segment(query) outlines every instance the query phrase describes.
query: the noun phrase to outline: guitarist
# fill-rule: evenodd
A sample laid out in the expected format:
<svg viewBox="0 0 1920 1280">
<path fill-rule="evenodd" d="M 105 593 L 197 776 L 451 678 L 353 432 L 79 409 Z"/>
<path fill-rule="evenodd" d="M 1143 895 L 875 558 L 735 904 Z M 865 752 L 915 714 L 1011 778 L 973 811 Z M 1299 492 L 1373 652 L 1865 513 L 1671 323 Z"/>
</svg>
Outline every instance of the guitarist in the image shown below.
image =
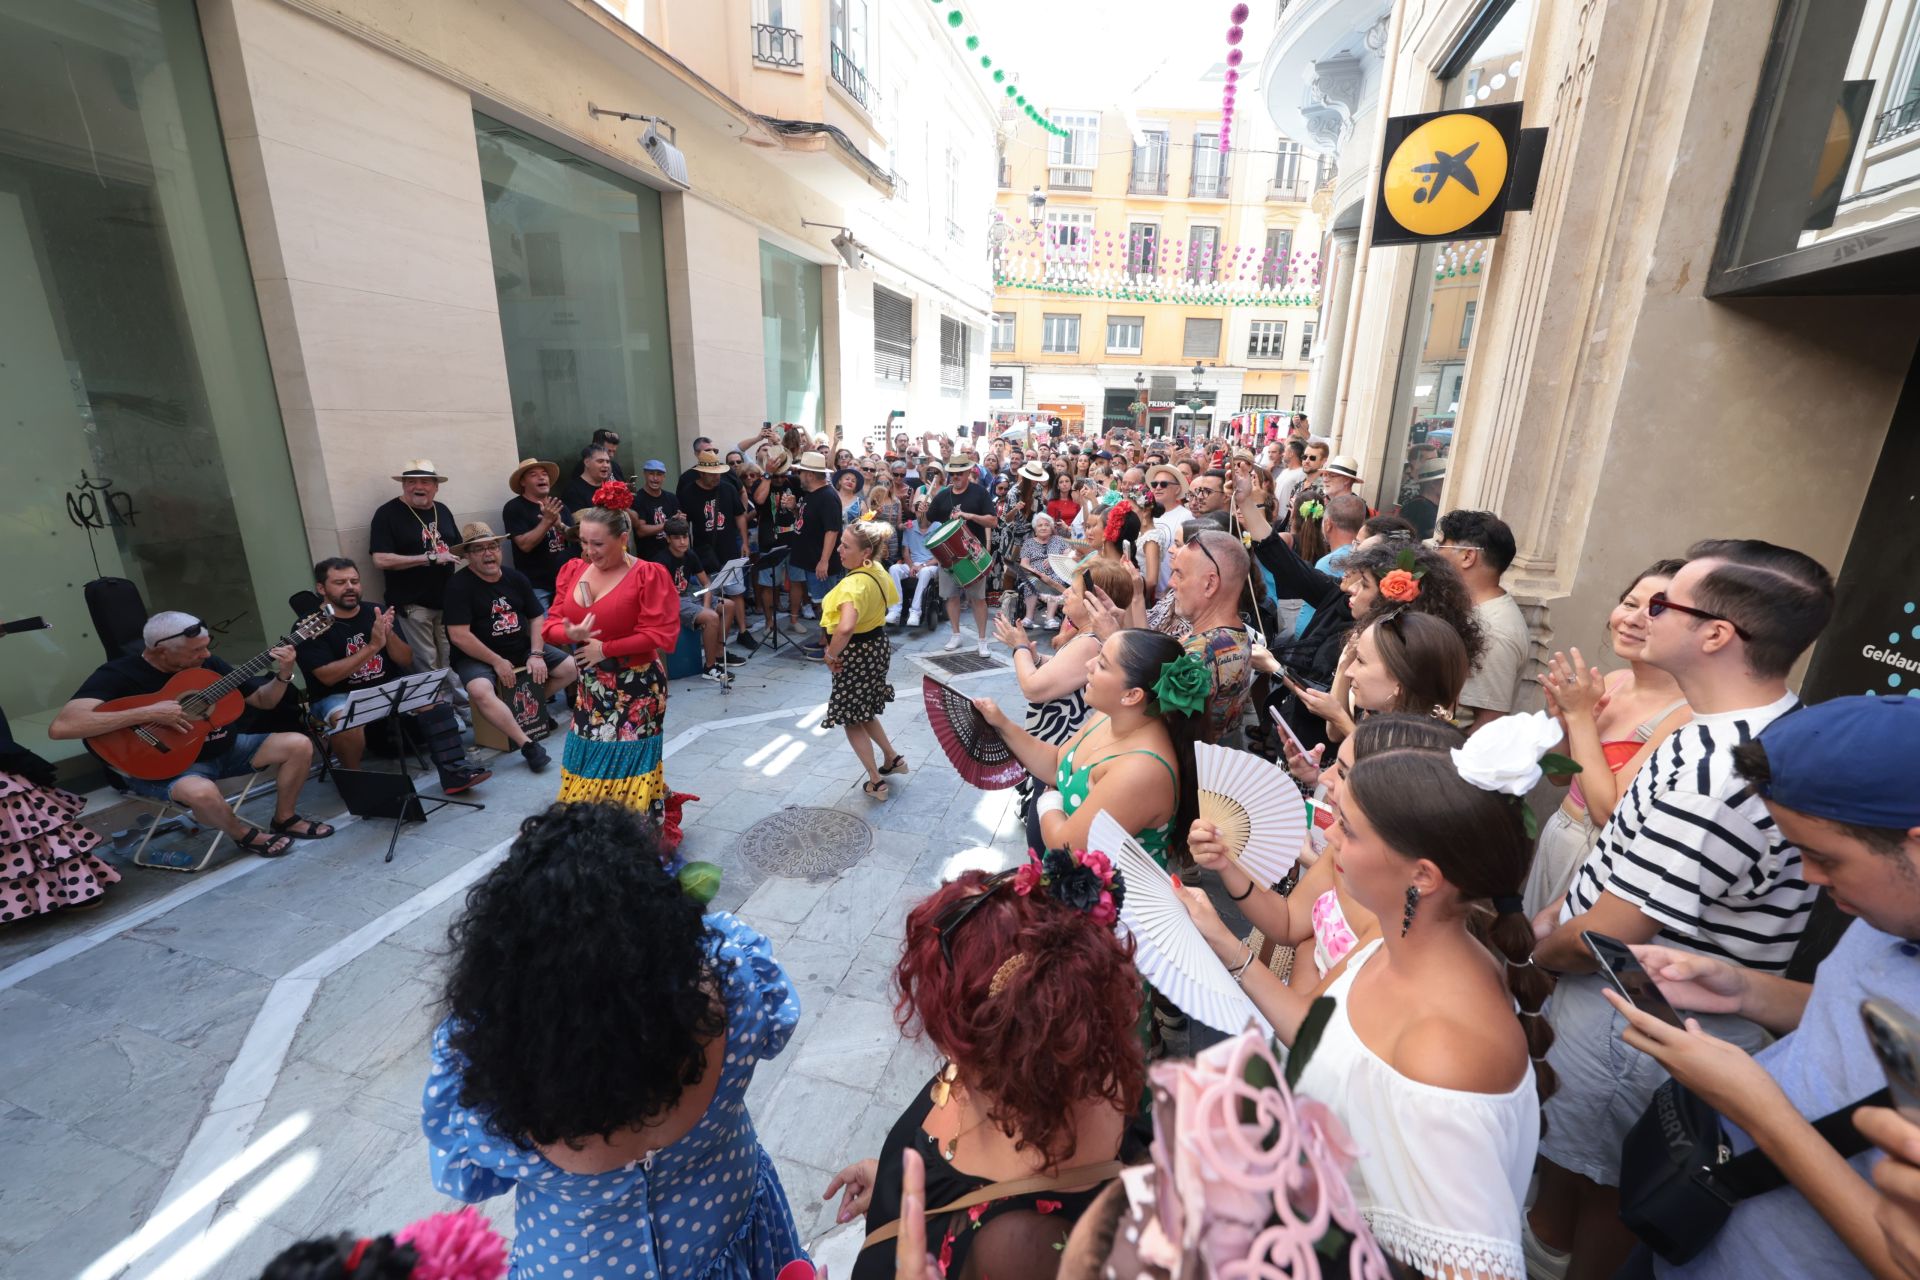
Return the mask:
<svg viewBox="0 0 1920 1280">
<path fill-rule="evenodd" d="M 333 826 L 298 815 L 295 803 L 312 764 L 313 742 L 302 733 L 237 733 L 230 725 L 214 728 L 204 741 L 197 760 L 178 777 L 164 782 L 125 776 L 125 787 L 134 794 L 183 806 L 203 825 L 226 832 L 243 852 L 278 858 L 290 852 L 293 839 L 323 839 L 334 834 Z M 95 710 L 105 701 L 159 692 L 175 673 L 201 667 L 222 676 L 233 668 L 211 652 L 211 639 L 205 624 L 190 614 L 170 611 L 154 615 L 144 625 L 142 653 L 108 660 L 91 675 L 49 725 L 48 737 L 58 740 L 83 739 L 155 723 L 187 731 L 193 724 L 178 701 L 165 701 L 130 710 L 109 712 Z M 270 832 L 264 833 L 238 817 L 222 796 L 218 781 L 268 767 L 275 769 L 276 805 Z M 242 685 L 249 706 L 269 711 L 283 699 L 295 665 L 295 649 L 283 645 L 270 650 L 279 670 L 274 676 Z"/>
</svg>

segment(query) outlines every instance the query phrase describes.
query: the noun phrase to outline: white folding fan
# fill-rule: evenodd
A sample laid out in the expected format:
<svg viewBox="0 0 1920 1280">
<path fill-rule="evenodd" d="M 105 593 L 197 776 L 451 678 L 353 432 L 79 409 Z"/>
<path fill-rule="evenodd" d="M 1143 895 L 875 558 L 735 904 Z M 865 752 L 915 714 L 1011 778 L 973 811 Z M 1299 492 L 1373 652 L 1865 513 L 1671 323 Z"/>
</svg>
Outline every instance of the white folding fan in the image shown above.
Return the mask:
<svg viewBox="0 0 1920 1280">
<path fill-rule="evenodd" d="M 1118 928 L 1135 938 L 1135 963 L 1141 975 L 1183 1012 L 1225 1035 L 1239 1034 L 1251 1021 L 1271 1033 L 1271 1027 L 1215 955 L 1184 906 L 1169 875 L 1103 810 L 1093 816 L 1086 847 L 1105 854 L 1126 879 Z"/>
<path fill-rule="evenodd" d="M 1047 557 L 1047 563 L 1053 574 L 1060 582 L 1071 586 L 1075 574 L 1089 557 L 1070 553 L 1055 553 Z"/>
<path fill-rule="evenodd" d="M 1284 769 L 1248 752 L 1207 744 L 1195 745 L 1199 817 L 1216 825 L 1233 861 L 1256 883 L 1269 886 L 1283 880 L 1297 860 L 1311 820 L 1295 780 Z"/>
</svg>

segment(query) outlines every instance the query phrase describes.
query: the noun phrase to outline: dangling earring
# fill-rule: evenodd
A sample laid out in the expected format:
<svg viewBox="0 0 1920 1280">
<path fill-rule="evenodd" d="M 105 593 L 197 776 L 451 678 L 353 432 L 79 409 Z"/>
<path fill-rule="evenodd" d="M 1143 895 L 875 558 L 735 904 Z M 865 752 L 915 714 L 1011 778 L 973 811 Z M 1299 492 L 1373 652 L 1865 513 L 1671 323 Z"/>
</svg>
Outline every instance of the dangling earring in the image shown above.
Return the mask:
<svg viewBox="0 0 1920 1280">
<path fill-rule="evenodd" d="M 930 1090 L 930 1098 L 936 1108 L 944 1109 L 948 1104 L 958 1073 L 957 1063 L 950 1060 L 937 1076 Z"/>
<path fill-rule="evenodd" d="M 1420 892 L 1416 886 L 1410 884 L 1405 891 L 1405 908 L 1400 936 L 1405 937 L 1410 929 L 1420 900 Z"/>
</svg>

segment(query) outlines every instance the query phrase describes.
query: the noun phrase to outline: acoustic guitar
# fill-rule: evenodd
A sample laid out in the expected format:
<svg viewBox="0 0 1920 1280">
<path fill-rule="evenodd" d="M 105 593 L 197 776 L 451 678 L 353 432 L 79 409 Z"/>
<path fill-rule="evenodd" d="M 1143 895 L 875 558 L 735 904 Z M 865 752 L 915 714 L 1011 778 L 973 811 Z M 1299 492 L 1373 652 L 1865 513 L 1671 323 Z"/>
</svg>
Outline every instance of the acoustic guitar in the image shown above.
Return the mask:
<svg viewBox="0 0 1920 1280">
<path fill-rule="evenodd" d="M 203 667 L 176 672 L 158 692 L 102 702 L 95 710 L 106 712 L 128 710 L 176 700 L 193 724 L 185 731 L 158 724 L 135 726 L 88 738 L 87 745 L 112 768 L 127 776 L 156 781 L 176 778 L 195 763 L 209 733 L 234 721 L 244 712 L 245 696 L 239 691 L 244 683 L 266 673 L 274 664 L 270 649 L 221 676 Z M 334 620 L 324 609 L 301 620 L 277 645 L 294 645 L 327 632 Z"/>
</svg>

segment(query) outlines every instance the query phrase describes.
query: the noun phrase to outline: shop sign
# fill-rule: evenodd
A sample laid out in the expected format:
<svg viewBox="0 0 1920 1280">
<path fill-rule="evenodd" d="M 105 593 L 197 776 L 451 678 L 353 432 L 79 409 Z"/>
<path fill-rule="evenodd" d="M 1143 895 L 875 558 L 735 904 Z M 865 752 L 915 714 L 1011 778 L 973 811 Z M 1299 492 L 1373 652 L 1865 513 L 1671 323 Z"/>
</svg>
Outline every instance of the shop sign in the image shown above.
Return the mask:
<svg viewBox="0 0 1920 1280">
<path fill-rule="evenodd" d="M 1517 102 L 1457 110 L 1393 117 L 1386 122 L 1383 165 L 1375 198 L 1373 245 L 1394 245 L 1498 236 L 1507 211 L 1530 209 L 1547 130 L 1520 128 L 1523 106 Z"/>
</svg>

